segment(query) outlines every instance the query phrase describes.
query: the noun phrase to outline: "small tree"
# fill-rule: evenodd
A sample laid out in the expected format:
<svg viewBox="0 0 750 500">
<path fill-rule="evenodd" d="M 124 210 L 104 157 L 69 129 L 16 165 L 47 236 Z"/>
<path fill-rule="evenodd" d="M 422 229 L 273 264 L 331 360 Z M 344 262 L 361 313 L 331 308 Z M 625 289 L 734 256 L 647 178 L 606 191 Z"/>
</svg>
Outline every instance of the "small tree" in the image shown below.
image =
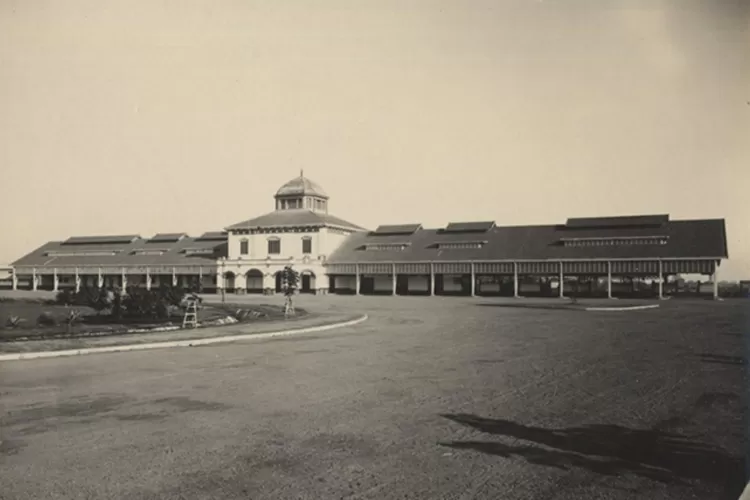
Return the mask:
<svg viewBox="0 0 750 500">
<path fill-rule="evenodd" d="M 98 316 L 102 312 L 110 308 L 111 304 L 109 290 L 92 287 L 81 288 L 77 301 L 78 305 L 85 305 L 95 310 Z"/>
<path fill-rule="evenodd" d="M 285 297 L 285 305 L 284 309 L 285 317 L 291 314 L 294 314 L 293 296 L 298 288 L 299 278 L 299 273 L 290 266 L 286 266 L 282 271 L 282 291 Z"/>
</svg>

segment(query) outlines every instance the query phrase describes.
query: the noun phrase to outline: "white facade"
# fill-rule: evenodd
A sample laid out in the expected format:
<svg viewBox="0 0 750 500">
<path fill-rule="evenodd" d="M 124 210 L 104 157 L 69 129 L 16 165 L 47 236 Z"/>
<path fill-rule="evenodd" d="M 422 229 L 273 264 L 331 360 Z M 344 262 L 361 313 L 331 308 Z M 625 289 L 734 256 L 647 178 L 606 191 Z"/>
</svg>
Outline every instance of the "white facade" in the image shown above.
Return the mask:
<svg viewBox="0 0 750 500">
<path fill-rule="evenodd" d="M 355 226 L 348 227 L 341 224 L 329 222 L 328 213 L 328 197 L 318 185 L 301 175 L 280 188 L 275 197 L 275 212 L 227 228 L 227 257 L 218 261 L 218 288 L 256 292 L 280 289 L 276 274 L 291 265 L 301 276 L 300 290 L 315 293 L 326 293 L 329 288 L 329 281 L 324 268 L 325 261 L 349 235 L 358 230 Z M 320 214 L 314 218 L 310 214 Z"/>
</svg>

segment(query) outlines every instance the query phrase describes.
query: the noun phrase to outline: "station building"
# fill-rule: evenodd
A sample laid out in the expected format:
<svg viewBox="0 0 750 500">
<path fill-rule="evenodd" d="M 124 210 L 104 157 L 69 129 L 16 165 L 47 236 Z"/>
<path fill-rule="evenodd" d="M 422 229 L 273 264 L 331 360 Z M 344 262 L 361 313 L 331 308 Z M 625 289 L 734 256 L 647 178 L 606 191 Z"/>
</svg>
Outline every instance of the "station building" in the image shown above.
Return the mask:
<svg viewBox="0 0 750 500">
<path fill-rule="evenodd" d="M 635 291 L 638 283 L 649 282 L 654 296 L 662 297 L 671 277 L 680 274 L 700 274 L 712 277 L 714 296 L 718 296 L 718 268 L 728 256 L 725 220 L 672 220 L 666 215 L 571 218 L 557 224 L 526 226 L 498 226 L 494 221 L 454 222 L 442 228 L 424 228 L 420 223 L 383 225 L 371 231 L 329 213 L 329 197 L 319 185 L 301 174 L 282 186 L 274 196 L 274 211 L 195 237 L 180 232 L 161 233 L 146 239 L 137 234 L 108 236 L 75 236 L 63 241 L 51 241 L 12 263 L 12 289 L 53 290 L 86 286 L 111 287 L 178 285 L 208 293 L 280 293 L 282 268 L 292 265 L 301 275 L 300 293 L 459 295 L 598 295 L 611 297 Z"/>
</svg>

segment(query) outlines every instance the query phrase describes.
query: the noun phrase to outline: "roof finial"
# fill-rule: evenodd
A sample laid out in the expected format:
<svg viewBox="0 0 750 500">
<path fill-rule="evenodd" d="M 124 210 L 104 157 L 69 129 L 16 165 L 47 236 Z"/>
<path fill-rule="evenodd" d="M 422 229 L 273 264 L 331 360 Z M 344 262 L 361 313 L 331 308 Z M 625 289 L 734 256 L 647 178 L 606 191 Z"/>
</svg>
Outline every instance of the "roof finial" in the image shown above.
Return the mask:
<svg viewBox="0 0 750 500">
<path fill-rule="evenodd" d="M 303 173 L 303 169 L 300 169 L 300 178 L 303 178 L 304 177 Z"/>
</svg>

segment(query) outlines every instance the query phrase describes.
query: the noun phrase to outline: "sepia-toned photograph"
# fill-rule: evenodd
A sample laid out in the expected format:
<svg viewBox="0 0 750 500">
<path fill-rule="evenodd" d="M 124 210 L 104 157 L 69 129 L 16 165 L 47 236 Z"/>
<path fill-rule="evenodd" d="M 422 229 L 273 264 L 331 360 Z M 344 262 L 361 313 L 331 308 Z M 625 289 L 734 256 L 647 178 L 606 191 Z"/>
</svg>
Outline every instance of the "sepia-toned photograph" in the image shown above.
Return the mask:
<svg viewBox="0 0 750 500">
<path fill-rule="evenodd" d="M 750 375 L 750 0 L 0 0 L 0 500 L 750 500 Z"/>
</svg>

